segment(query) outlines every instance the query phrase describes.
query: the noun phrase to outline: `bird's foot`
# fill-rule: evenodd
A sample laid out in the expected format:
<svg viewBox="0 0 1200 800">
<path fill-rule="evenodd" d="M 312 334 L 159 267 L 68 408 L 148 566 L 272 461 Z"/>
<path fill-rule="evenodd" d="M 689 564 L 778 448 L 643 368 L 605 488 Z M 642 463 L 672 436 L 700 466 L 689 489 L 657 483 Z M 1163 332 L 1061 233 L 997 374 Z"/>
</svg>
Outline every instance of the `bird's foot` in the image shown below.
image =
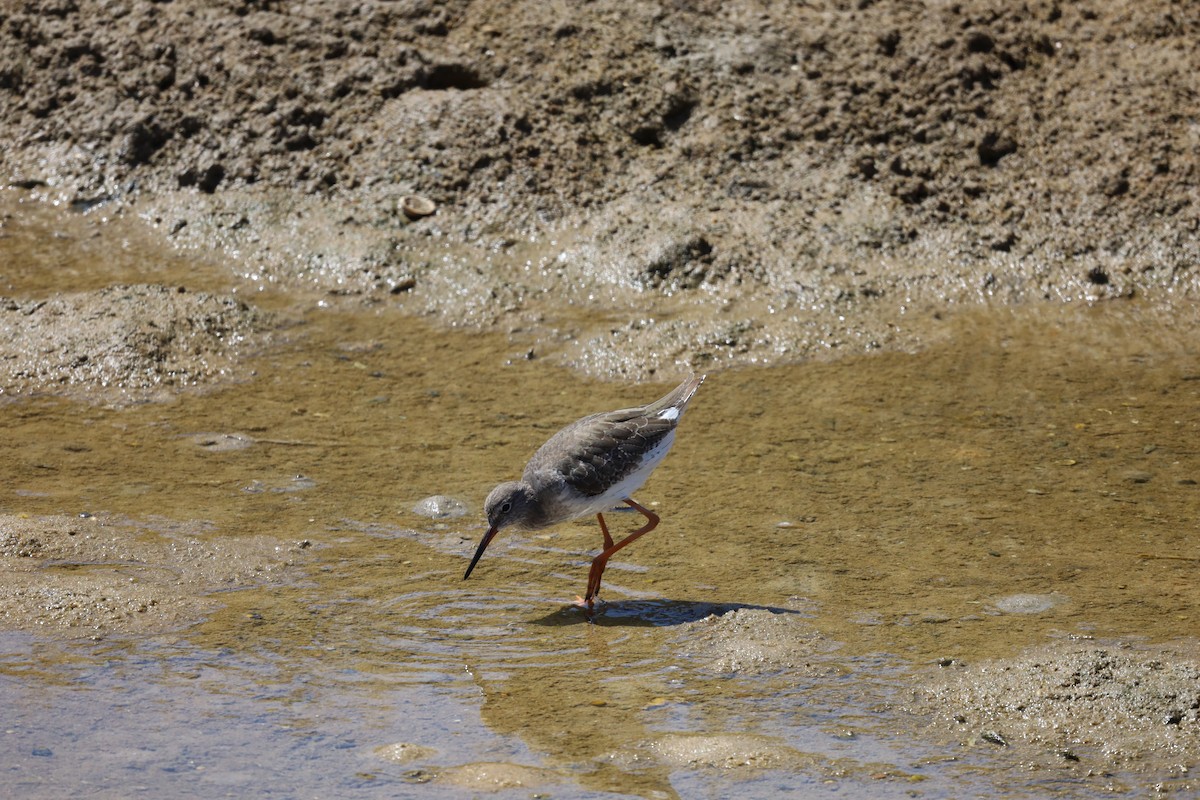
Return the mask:
<svg viewBox="0 0 1200 800">
<path fill-rule="evenodd" d="M 587 599 L 582 597 L 576 596 L 573 605 L 581 609 L 590 619 L 593 615 L 595 611 L 595 598 Z"/>
</svg>

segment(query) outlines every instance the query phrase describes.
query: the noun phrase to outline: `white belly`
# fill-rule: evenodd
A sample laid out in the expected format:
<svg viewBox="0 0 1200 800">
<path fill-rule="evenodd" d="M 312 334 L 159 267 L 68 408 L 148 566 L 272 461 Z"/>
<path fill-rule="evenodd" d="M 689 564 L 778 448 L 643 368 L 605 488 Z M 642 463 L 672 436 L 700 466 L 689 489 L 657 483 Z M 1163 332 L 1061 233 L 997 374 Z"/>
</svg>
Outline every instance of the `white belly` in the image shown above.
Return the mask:
<svg viewBox="0 0 1200 800">
<path fill-rule="evenodd" d="M 646 453 L 640 466 L 619 482 L 600 495 L 588 498 L 577 507 L 574 502 L 579 502 L 578 497 L 572 504 L 570 519 L 608 511 L 620 505 L 643 485 L 668 452 L 676 436 L 673 429 L 657 443 L 655 447 Z"/>
</svg>

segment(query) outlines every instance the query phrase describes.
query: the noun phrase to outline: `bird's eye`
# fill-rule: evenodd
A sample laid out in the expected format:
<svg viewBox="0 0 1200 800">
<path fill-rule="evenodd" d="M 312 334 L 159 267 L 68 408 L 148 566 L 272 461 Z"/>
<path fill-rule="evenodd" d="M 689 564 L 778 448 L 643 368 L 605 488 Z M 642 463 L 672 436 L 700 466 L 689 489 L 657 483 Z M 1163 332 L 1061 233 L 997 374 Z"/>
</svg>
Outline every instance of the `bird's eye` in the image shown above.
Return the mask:
<svg viewBox="0 0 1200 800">
<path fill-rule="evenodd" d="M 506 502 L 501 505 L 499 510 L 502 514 L 506 514 L 511 511 L 512 507 L 511 502 Z"/>
</svg>

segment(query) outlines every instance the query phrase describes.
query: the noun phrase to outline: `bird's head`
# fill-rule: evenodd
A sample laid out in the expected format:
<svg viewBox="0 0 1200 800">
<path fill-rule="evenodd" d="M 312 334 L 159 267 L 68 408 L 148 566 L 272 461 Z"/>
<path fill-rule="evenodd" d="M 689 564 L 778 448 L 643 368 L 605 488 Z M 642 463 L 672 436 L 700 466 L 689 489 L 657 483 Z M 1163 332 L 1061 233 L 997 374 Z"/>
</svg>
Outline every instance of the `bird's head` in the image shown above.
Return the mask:
<svg viewBox="0 0 1200 800">
<path fill-rule="evenodd" d="M 490 542 L 500 529 L 511 526 L 524 527 L 535 510 L 535 501 L 531 487 L 521 482 L 512 481 L 500 484 L 491 491 L 485 502 L 485 512 L 489 527 L 480 543 L 474 556 L 464 575 L 464 581 L 469 576 Z"/>
</svg>

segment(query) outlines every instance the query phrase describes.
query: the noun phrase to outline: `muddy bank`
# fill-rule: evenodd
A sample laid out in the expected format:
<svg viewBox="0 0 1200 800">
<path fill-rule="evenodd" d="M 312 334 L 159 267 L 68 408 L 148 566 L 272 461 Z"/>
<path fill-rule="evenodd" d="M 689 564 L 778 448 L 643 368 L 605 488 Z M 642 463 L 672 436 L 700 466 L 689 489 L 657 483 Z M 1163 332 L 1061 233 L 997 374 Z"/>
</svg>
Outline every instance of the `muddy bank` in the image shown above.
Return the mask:
<svg viewBox="0 0 1200 800">
<path fill-rule="evenodd" d="M 919 693 L 917 708 L 933 715 L 937 725 L 961 735 L 961 745 L 966 750 L 1014 748 L 1021 756 L 1052 767 L 1066 767 L 1091 773 L 1122 768 L 1170 775 L 1174 781 L 1196 783 L 1189 775 L 1200 747 L 1200 651 L 1195 642 L 1181 642 L 1179 648 L 1112 643 L 1108 645 L 1073 642 L 1047 645 L 1019 657 L 965 664 L 948 661 Z"/>
<path fill-rule="evenodd" d="M 249 377 L 244 358 L 265 346 L 279 321 L 235 298 L 188 292 L 186 288 L 151 285 L 114 285 L 97 291 L 61 293 L 48 298 L 19 300 L 0 297 L 0 396 L 55 394 L 89 402 L 124 404 L 172 397 L 181 389 L 206 387 L 220 381 Z"/>
<path fill-rule="evenodd" d="M 1195 293 L 1199 147 L 1181 110 L 1195 105 L 1200 11 L 1186 2 L 1035 3 L 1017 7 L 993 0 L 925 7 L 898 2 L 763 7 L 740 4 L 662 6 L 603 2 L 567 8 L 534 3 L 369 4 L 322 0 L 280 6 L 79 0 L 38 15 L 14 8 L 1 16 L 0 132 L 13 144 L 0 157 L 0 178 L 36 197 L 138 216 L 160 235 L 185 247 L 225 250 L 233 272 L 251 283 L 283 282 L 400 305 L 457 324 L 530 332 L 541 347 L 597 374 L 645 375 L 679 360 L 717 364 L 774 362 L 820 353 L 920 345 L 939 332 L 929 313 L 948 305 Z M 410 219 L 401 199 L 424 194 L 439 204 L 435 217 Z"/>
<path fill-rule="evenodd" d="M 193 626 L 220 605 L 215 592 L 259 586 L 297 577 L 296 565 L 310 545 L 306 542 L 285 542 L 267 535 L 215 536 L 211 526 L 199 521 L 173 522 L 162 518 L 140 521 L 91 516 L 36 516 L 0 513 L 0 569 L 5 577 L 0 590 L 0 619 L 5 630 L 36 632 L 49 636 L 88 637 L 95 640 L 112 636 L 141 636 Z"/>
</svg>

